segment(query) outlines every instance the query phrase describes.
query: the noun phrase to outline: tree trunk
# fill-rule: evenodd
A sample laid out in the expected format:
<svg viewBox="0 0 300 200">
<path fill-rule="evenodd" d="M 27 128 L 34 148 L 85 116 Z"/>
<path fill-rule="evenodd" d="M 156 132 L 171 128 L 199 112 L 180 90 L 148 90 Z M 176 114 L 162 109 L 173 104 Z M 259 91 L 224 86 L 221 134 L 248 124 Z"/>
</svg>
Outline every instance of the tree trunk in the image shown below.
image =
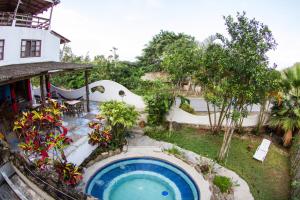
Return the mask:
<svg viewBox="0 0 300 200">
<path fill-rule="evenodd" d="M 214 134 L 216 129 L 216 122 L 217 124 L 216 120 L 217 122 L 216 116 L 217 112 L 216 114 L 216 105 L 213 105 L 214 111 L 214 119 L 213 128 Z"/>
<path fill-rule="evenodd" d="M 225 101 L 224 101 L 221 108 L 218 121 L 216 129 L 216 130 L 218 133 L 221 129 L 223 121 L 222 120 L 223 116 L 226 106 L 226 105 Z"/>
<path fill-rule="evenodd" d="M 230 108 L 230 104 L 229 104 L 226 109 L 227 110 L 223 111 L 222 118 L 220 115 L 221 121 L 219 121 L 218 126 L 217 130 L 218 129 L 219 132 L 221 130 L 223 123 Z"/>
<path fill-rule="evenodd" d="M 284 141 L 283 146 L 285 146 L 286 147 L 290 145 L 291 144 L 293 133 L 292 135 L 292 130 L 289 130 L 284 134 L 283 139 L 283 143 Z"/>
<path fill-rule="evenodd" d="M 265 120 L 265 111 L 266 109 L 269 105 L 269 103 L 267 107 L 267 102 L 268 102 L 267 100 L 265 101 L 261 104 L 261 108 L 259 114 L 257 126 L 257 130 L 259 134 L 260 133 Z"/>
<path fill-rule="evenodd" d="M 230 125 L 229 126 L 226 130 L 224 134 L 223 142 L 218 156 L 218 160 L 220 161 L 224 161 L 228 152 L 232 137 L 235 129 L 236 123 L 231 119 Z"/>
<path fill-rule="evenodd" d="M 213 131 L 212 121 L 211 118 L 211 114 L 209 106 L 209 102 L 207 101 L 206 100 L 207 108 L 208 112 L 209 120 L 211 131 Z"/>
</svg>

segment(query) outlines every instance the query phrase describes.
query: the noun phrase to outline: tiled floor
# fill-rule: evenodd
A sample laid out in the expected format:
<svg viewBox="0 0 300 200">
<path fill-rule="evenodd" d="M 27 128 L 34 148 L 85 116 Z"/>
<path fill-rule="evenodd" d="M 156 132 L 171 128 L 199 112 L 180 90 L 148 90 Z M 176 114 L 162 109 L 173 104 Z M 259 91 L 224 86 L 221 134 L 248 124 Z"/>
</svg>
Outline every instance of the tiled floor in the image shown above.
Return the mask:
<svg viewBox="0 0 300 200">
<path fill-rule="evenodd" d="M 63 119 L 64 125 L 68 130 L 68 136 L 75 142 L 81 138 L 89 134 L 91 130 L 88 126 L 88 123 L 92 121 L 96 116 L 99 112 L 98 106 L 99 104 L 99 102 L 90 102 L 90 107 L 91 111 L 88 113 L 86 112 L 84 113 L 80 116 L 72 116 L 64 115 Z"/>
</svg>

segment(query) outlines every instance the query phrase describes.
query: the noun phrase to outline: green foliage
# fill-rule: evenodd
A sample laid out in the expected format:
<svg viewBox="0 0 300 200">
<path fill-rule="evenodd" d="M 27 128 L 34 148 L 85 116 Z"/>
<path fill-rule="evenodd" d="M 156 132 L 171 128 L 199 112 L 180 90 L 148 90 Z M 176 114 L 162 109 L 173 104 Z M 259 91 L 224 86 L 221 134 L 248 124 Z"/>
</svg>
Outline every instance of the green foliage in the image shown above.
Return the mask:
<svg viewBox="0 0 300 200">
<path fill-rule="evenodd" d="M 231 189 L 233 185 L 231 179 L 227 177 L 223 176 L 215 176 L 213 181 L 214 185 L 215 185 L 219 188 L 222 193 L 228 193 Z"/>
<path fill-rule="evenodd" d="M 274 102 L 272 109 L 269 123 L 272 127 L 276 128 L 280 128 L 284 130 L 285 134 L 283 138 L 284 144 L 284 146 L 287 146 L 291 144 L 293 133 L 295 134 L 299 132 L 300 126 L 300 100 L 296 97 L 286 97 L 280 102 Z"/>
<path fill-rule="evenodd" d="M 300 98 L 300 63 L 296 63 L 294 66 L 283 71 L 283 81 L 284 93 L 289 96 L 293 96 L 298 97 Z"/>
<path fill-rule="evenodd" d="M 96 81 L 103 80 L 112 80 L 119 83 L 123 85 L 129 89 L 133 89 L 137 87 L 142 80 L 139 78 L 144 74 L 143 70 L 134 63 L 125 61 L 119 61 L 116 59 L 119 55 L 110 56 L 107 58 L 102 55 L 97 55 L 91 60 L 87 54 L 85 57 L 81 56 L 76 56 L 72 51 L 70 47 L 66 47 L 62 52 L 62 62 L 75 63 L 91 64 L 95 67 L 91 70 L 89 80 L 91 83 Z M 51 77 L 51 81 L 54 85 L 65 88 L 70 89 L 76 89 L 84 86 L 85 82 L 84 75 L 82 72 L 74 72 L 76 73 L 59 74 Z M 39 79 L 33 79 L 34 85 L 39 85 Z M 115 60 L 110 59 L 114 56 Z"/>
<path fill-rule="evenodd" d="M 112 101 L 111 101 L 103 103 L 100 107 L 101 113 L 106 119 L 108 124 L 111 128 L 113 140 L 117 145 L 122 145 L 124 144 L 125 136 L 125 131 L 130 128 L 131 128 L 136 124 L 139 114 L 135 109 L 134 106 L 127 105 L 126 103 L 122 102 Z"/>
<path fill-rule="evenodd" d="M 168 153 L 176 156 L 182 156 L 182 152 L 177 148 L 174 146 L 172 148 L 164 150 Z"/>
<path fill-rule="evenodd" d="M 147 107 L 148 117 L 147 121 L 150 126 L 163 124 L 165 121 L 165 116 L 171 107 L 174 101 L 174 96 L 172 92 L 168 90 L 157 90 L 155 93 L 146 95 L 144 98 L 146 102 Z"/>
<path fill-rule="evenodd" d="M 101 121 L 99 122 L 90 122 L 89 125 L 90 128 L 93 129 L 88 135 L 89 136 L 89 140 L 88 143 L 92 145 L 97 145 L 100 147 L 104 148 L 108 148 L 109 145 L 111 141 L 112 137 L 110 130 L 104 127 L 104 123 L 100 120 L 102 119 L 97 119 Z"/>
<path fill-rule="evenodd" d="M 298 175 L 300 171 L 300 161 L 299 157 L 300 151 L 300 136 L 298 133 L 293 139 L 293 145 L 291 146 L 290 153 L 290 163 L 291 169 L 290 169 L 292 180 L 292 190 L 293 188 L 294 192 L 292 192 L 292 197 L 300 197 L 300 190 L 299 192 L 300 184 L 300 179 Z"/>
<path fill-rule="evenodd" d="M 179 85 L 185 79 L 191 76 L 194 72 L 200 65 L 201 61 L 201 52 L 199 47 L 197 43 L 194 38 L 190 36 L 186 36 L 175 41 L 167 46 L 163 54 L 162 68 L 171 75 L 171 80 Z"/>
<path fill-rule="evenodd" d="M 269 87 L 265 87 L 266 79 L 269 75 L 269 71 L 274 69 L 269 67 L 269 61 L 267 55 L 267 51 L 274 49 L 277 45 L 273 37 L 272 33 L 267 26 L 254 19 L 248 19 L 245 12 L 241 13 L 237 13 L 236 20 L 231 16 L 224 17 L 225 23 L 229 35 L 229 39 L 220 34 L 216 34 L 217 39 L 221 41 L 222 45 L 212 45 L 213 49 L 209 53 L 217 59 L 215 61 L 208 56 L 204 63 L 206 65 L 205 70 L 210 72 L 208 78 L 203 80 L 209 82 L 213 79 L 213 84 L 209 87 L 207 91 L 212 91 L 214 96 L 218 96 L 215 91 L 220 91 L 221 102 L 226 103 L 228 108 L 228 112 L 226 116 L 231 119 L 231 126 L 226 131 L 224 135 L 224 142 L 222 145 L 219 156 L 219 160 L 224 160 L 227 154 L 232 136 L 236 127 L 241 127 L 243 118 L 247 116 L 247 106 L 254 104 L 261 103 L 261 98 L 265 99 L 266 93 L 268 93 Z M 221 68 L 216 70 L 216 76 L 214 76 L 211 66 L 216 66 L 215 65 Z M 205 72 L 201 74 L 205 76 Z M 201 77 L 199 81 L 203 81 Z"/>
<path fill-rule="evenodd" d="M 181 109 L 189 113 L 194 114 L 195 112 L 195 110 L 189 105 L 191 104 L 186 103 L 182 103 L 180 106 Z"/>
<path fill-rule="evenodd" d="M 163 31 L 162 29 L 159 34 L 155 35 L 152 39 L 146 46 L 143 50 L 142 56 L 138 57 L 139 62 L 138 62 L 140 66 L 143 66 L 147 72 L 154 71 L 160 71 L 163 69 L 162 66 L 162 62 L 164 53 L 166 50 L 168 46 L 181 39 L 187 39 L 191 38 L 191 37 L 183 33 L 176 34 L 176 33 L 168 31 Z"/>
</svg>

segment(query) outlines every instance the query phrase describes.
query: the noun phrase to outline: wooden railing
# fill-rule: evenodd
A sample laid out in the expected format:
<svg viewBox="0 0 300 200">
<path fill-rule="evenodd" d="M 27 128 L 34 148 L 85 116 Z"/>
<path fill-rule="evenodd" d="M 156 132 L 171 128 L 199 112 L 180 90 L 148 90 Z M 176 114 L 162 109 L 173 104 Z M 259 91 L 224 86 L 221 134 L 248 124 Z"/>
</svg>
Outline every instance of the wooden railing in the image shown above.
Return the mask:
<svg viewBox="0 0 300 200">
<path fill-rule="evenodd" d="M 28 14 L 17 14 L 15 18 L 15 26 L 20 27 L 34 28 L 41 29 L 48 29 L 50 25 L 50 20 L 46 18 L 39 17 Z M 0 12 L 0 26 L 11 26 L 13 25 L 14 13 L 8 12 Z"/>
</svg>

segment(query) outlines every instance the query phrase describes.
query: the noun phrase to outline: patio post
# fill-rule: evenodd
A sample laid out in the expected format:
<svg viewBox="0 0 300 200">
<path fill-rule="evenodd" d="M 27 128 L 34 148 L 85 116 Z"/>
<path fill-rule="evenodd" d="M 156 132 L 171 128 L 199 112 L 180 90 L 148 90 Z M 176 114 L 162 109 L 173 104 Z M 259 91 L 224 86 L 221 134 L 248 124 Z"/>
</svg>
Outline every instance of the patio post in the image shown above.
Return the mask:
<svg viewBox="0 0 300 200">
<path fill-rule="evenodd" d="M 42 74 L 40 77 L 40 86 L 41 100 L 43 106 L 45 104 L 45 100 L 44 85 L 44 77 Z"/>
<path fill-rule="evenodd" d="M 45 79 L 46 87 L 47 97 L 50 98 L 51 98 L 50 88 L 51 88 L 50 80 L 50 76 L 49 75 L 45 75 Z"/>
<path fill-rule="evenodd" d="M 90 112 L 90 108 L 89 97 L 89 83 L 88 78 L 89 74 L 88 70 L 85 70 L 84 74 L 85 76 L 85 80 L 86 94 L 86 100 L 87 108 L 87 112 Z"/>
</svg>

